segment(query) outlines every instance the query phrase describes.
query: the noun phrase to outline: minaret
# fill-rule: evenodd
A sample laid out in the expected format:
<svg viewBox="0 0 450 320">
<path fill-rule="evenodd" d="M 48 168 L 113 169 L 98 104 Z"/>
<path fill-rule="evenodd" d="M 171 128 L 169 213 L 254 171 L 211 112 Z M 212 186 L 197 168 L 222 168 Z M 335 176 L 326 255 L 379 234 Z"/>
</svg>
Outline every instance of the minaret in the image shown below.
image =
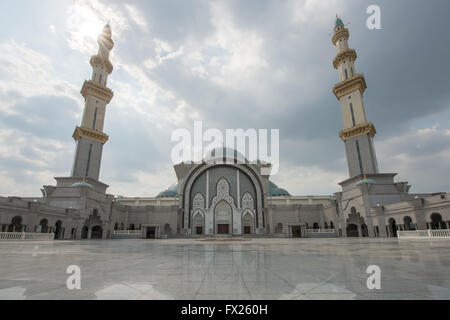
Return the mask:
<svg viewBox="0 0 450 320">
<path fill-rule="evenodd" d="M 378 166 L 373 142 L 373 138 L 376 134 L 376 130 L 373 124 L 367 121 L 363 100 L 363 96 L 364 92 L 367 87 L 364 76 L 356 72 L 355 63 L 357 56 L 355 49 L 350 49 L 348 44 L 349 32 L 340 18 L 336 16 L 336 20 L 332 42 L 337 48 L 338 53 L 333 62 L 334 68 L 338 70 L 339 76 L 339 81 L 332 90 L 341 104 L 344 123 L 344 130 L 338 134 L 345 143 L 350 178 L 363 174 L 378 174 Z"/>
<path fill-rule="evenodd" d="M 114 46 L 111 29 L 108 23 L 104 28 L 102 34 L 98 37 L 99 53 L 91 58 L 90 63 L 93 69 L 92 79 L 84 82 L 81 92 L 85 100 L 85 104 L 84 113 L 81 126 L 76 127 L 73 137 L 76 142 L 76 149 L 72 172 L 72 177 L 89 178 L 99 181 L 99 177 L 103 146 L 107 142 L 109 138 L 103 131 L 105 117 L 106 107 L 113 97 L 113 91 L 107 87 L 107 78 L 113 72 L 113 67 L 109 59 L 109 55 Z"/>
</svg>

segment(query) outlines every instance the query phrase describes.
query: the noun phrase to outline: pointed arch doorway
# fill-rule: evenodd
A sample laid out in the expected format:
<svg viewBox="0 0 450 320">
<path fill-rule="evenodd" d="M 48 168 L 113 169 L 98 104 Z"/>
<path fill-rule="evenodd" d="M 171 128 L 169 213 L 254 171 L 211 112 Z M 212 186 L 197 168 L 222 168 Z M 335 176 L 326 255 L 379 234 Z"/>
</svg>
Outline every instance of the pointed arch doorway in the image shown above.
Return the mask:
<svg viewBox="0 0 450 320">
<path fill-rule="evenodd" d="M 224 200 L 221 200 L 216 206 L 214 211 L 215 215 L 215 228 L 216 232 L 215 233 L 219 235 L 230 235 L 232 230 L 231 225 L 232 227 L 232 208 L 228 202 Z"/>
</svg>

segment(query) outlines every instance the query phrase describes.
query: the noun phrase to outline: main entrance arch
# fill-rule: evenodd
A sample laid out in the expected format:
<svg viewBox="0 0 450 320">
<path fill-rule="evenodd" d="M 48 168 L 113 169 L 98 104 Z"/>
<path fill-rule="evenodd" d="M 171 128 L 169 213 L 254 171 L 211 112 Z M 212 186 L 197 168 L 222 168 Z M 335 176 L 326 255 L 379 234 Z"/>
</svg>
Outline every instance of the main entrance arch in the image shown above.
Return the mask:
<svg viewBox="0 0 450 320">
<path fill-rule="evenodd" d="M 263 180 L 256 169 L 245 164 L 233 163 L 215 163 L 205 162 L 204 164 L 191 168 L 183 180 L 179 187 L 179 191 L 183 196 L 183 206 L 182 227 L 187 234 L 195 235 L 197 230 L 195 218 L 198 209 L 203 213 L 204 219 L 204 227 L 203 231 L 205 235 L 212 235 L 218 233 L 217 224 L 215 221 L 215 207 L 221 200 L 225 200 L 232 207 L 231 220 L 229 224 L 229 233 L 232 234 L 240 235 L 245 231 L 243 227 L 243 213 L 249 208 L 252 212 L 253 220 L 250 228 L 252 233 L 264 233 L 265 219 L 263 212 L 264 201 Z M 246 201 L 250 196 L 252 200 L 250 208 L 245 205 Z"/>
<path fill-rule="evenodd" d="M 232 212 L 233 214 L 232 208 L 228 202 L 224 200 L 221 200 L 216 206 L 214 211 L 215 223 L 215 233 L 219 235 L 225 235 L 232 234 Z"/>
<path fill-rule="evenodd" d="M 242 227 L 243 225 L 243 232 L 241 232 L 245 235 L 250 235 L 254 233 L 254 229 L 253 224 L 254 218 L 249 210 L 245 211 L 247 212 L 244 212 L 242 220 L 243 220 Z"/>
<path fill-rule="evenodd" d="M 358 226 L 354 224 L 349 224 L 347 227 L 347 237 L 359 237 L 359 235 Z"/>
<path fill-rule="evenodd" d="M 91 235 L 91 239 L 102 239 L 103 234 L 103 230 L 101 226 L 99 225 L 92 227 Z"/>
</svg>

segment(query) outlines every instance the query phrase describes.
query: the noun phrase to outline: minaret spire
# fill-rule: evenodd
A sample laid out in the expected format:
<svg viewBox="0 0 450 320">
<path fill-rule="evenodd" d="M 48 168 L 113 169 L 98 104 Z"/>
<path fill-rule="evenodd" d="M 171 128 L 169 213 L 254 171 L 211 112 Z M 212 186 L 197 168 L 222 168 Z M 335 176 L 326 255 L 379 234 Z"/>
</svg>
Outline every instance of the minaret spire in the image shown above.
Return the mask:
<svg viewBox="0 0 450 320">
<path fill-rule="evenodd" d="M 103 131 L 106 107 L 110 102 L 114 94 L 107 86 L 107 78 L 113 72 L 113 67 L 109 59 L 110 52 L 114 47 L 114 42 L 112 39 L 112 31 L 109 22 L 104 28 L 97 41 L 99 46 L 98 54 L 91 57 L 90 63 L 93 69 L 92 78 L 84 83 L 81 92 L 85 100 L 85 107 L 81 126 L 76 127 L 73 137 L 77 143 L 75 157 L 72 172 L 72 177 L 99 179 L 101 161 L 103 146 L 109 138 Z"/>
<path fill-rule="evenodd" d="M 344 130 L 338 134 L 345 143 L 350 178 L 362 174 L 373 174 L 378 173 L 378 167 L 373 142 L 373 138 L 376 134 L 376 130 L 373 124 L 367 121 L 363 100 L 363 95 L 367 87 L 364 75 L 356 73 L 355 62 L 357 55 L 355 49 L 350 49 L 348 44 L 349 32 L 345 27 L 343 21 L 337 16 L 336 18 L 332 42 L 337 48 L 338 53 L 333 62 L 333 66 L 339 72 L 339 81 L 332 90 L 341 104 L 342 111 L 344 122 Z"/>
</svg>

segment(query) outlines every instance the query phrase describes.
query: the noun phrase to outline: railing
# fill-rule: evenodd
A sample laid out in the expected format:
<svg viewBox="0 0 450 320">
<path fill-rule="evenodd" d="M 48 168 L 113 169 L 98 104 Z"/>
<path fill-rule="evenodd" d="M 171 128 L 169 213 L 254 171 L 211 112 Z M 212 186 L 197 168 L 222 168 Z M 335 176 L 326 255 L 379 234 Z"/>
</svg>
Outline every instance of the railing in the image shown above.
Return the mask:
<svg viewBox="0 0 450 320">
<path fill-rule="evenodd" d="M 31 233 L 9 232 L 0 232 L 0 241 L 5 241 L 9 240 L 14 241 L 14 240 L 21 241 L 50 241 L 54 240 L 55 233 Z"/>
<path fill-rule="evenodd" d="M 399 239 L 449 239 L 450 241 L 450 230 L 416 230 L 414 231 L 398 231 L 397 234 Z"/>
<path fill-rule="evenodd" d="M 142 230 L 114 230 L 113 233 L 113 235 L 129 235 L 142 234 Z"/>
<path fill-rule="evenodd" d="M 306 232 L 309 233 L 336 233 L 335 229 L 307 229 Z"/>
</svg>

